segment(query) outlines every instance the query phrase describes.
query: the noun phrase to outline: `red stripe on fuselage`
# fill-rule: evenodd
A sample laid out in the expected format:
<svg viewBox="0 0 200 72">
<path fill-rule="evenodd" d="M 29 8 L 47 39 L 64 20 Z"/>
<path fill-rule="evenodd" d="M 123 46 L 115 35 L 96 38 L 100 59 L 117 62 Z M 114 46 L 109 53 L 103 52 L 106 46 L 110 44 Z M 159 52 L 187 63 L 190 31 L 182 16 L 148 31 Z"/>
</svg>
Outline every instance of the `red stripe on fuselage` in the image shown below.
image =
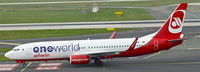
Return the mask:
<svg viewBox="0 0 200 72">
<path fill-rule="evenodd" d="M 168 39 L 163 39 L 153 38 L 150 42 L 143 46 L 139 48 L 133 50 L 129 50 L 121 53 L 117 55 L 111 55 L 103 57 L 101 58 L 105 58 L 120 57 L 128 57 L 139 56 L 153 53 L 164 50 L 167 50 L 173 47 L 174 46 L 181 44 L 183 41 L 171 42 L 168 41 Z"/>
</svg>

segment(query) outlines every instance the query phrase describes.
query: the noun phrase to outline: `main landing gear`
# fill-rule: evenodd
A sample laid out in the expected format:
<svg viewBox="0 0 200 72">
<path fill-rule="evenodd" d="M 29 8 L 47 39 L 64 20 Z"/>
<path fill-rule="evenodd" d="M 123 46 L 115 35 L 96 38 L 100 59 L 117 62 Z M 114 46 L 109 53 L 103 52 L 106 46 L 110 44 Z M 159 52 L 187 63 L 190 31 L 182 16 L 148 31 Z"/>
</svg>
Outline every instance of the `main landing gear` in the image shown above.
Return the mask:
<svg viewBox="0 0 200 72">
<path fill-rule="evenodd" d="M 94 58 L 94 64 L 98 65 L 102 65 L 104 63 L 99 59 L 101 58 L 98 57 Z"/>
</svg>

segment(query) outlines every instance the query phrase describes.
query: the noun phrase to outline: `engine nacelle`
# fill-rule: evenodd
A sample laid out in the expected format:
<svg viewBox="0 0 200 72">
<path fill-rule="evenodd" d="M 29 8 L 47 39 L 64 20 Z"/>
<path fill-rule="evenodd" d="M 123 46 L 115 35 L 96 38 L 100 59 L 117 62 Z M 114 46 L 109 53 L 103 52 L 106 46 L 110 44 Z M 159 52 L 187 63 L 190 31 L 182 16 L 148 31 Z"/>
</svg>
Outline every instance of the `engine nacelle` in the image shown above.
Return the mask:
<svg viewBox="0 0 200 72">
<path fill-rule="evenodd" d="M 87 55 L 73 55 L 71 56 L 70 57 L 70 64 L 88 64 L 89 62 L 89 56 Z"/>
</svg>

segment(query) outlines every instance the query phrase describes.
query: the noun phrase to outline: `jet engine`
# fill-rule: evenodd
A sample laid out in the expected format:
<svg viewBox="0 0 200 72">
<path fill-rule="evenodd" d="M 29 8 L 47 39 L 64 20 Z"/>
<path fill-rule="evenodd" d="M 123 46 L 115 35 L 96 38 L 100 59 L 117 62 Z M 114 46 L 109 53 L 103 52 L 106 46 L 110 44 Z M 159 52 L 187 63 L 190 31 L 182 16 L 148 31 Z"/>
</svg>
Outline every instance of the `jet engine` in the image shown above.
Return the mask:
<svg viewBox="0 0 200 72">
<path fill-rule="evenodd" d="M 89 62 L 89 56 L 87 55 L 73 55 L 71 56 L 70 57 L 70 64 L 88 64 Z"/>
</svg>

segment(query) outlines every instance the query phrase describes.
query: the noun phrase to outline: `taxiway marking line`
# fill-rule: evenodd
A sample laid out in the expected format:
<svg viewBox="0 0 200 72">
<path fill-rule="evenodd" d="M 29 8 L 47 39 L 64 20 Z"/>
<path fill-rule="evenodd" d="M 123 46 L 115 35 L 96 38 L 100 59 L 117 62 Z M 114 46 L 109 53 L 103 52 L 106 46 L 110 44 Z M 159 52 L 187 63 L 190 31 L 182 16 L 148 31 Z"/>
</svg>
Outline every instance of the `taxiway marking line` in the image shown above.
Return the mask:
<svg viewBox="0 0 200 72">
<path fill-rule="evenodd" d="M 200 64 L 200 62 L 183 62 L 177 63 L 179 62 L 175 63 L 159 63 L 162 64 Z"/>
<path fill-rule="evenodd" d="M 190 16 L 192 16 L 198 18 L 200 17 L 195 15 L 190 14 Z"/>
<path fill-rule="evenodd" d="M 0 71 L 11 71 L 15 69 L 15 68 L 10 67 L 12 68 L 7 67 L 9 68 L 0 68 Z"/>
<path fill-rule="evenodd" d="M 7 45 L 21 45 L 17 43 L 10 43 L 4 42 L 0 42 L 0 44 Z"/>
<path fill-rule="evenodd" d="M 146 59 L 157 55 L 161 53 L 162 52 L 159 52 L 155 53 L 151 55 L 147 56 L 141 59 Z"/>
<path fill-rule="evenodd" d="M 200 34 L 199 36 L 195 36 L 198 38 L 200 38 Z"/>
<path fill-rule="evenodd" d="M 187 33 L 183 33 L 186 34 L 193 34 L 200 33 L 200 32 L 191 32 Z"/>
<path fill-rule="evenodd" d="M 188 48 L 186 49 L 193 50 L 200 50 L 200 48 Z"/>
<path fill-rule="evenodd" d="M 137 57 L 127 57 L 132 60 L 133 59 L 140 59 Z"/>
<path fill-rule="evenodd" d="M 5 67 L 16 67 L 20 65 L 18 64 L 0 64 L 0 68 Z"/>
<path fill-rule="evenodd" d="M 193 64 L 200 64 L 200 62 L 165 62 L 167 63 L 162 62 L 160 63 L 147 63 L 135 64 L 133 65 L 146 65 L 157 64 L 162 65 L 160 64 L 164 65 L 162 64 L 167 65 L 176 65 L 174 64 L 178 65 L 182 65 Z"/>
<path fill-rule="evenodd" d="M 39 64 L 37 65 L 39 66 L 60 66 L 64 63 L 41 63 Z"/>
<path fill-rule="evenodd" d="M 32 63 L 33 62 L 29 62 L 26 67 L 25 67 L 19 72 L 23 72 L 25 69 L 29 68 L 27 67 L 30 66 Z"/>
<path fill-rule="evenodd" d="M 56 66 L 54 67 L 37 67 L 33 70 L 53 70 L 60 69 L 60 67 Z"/>
</svg>

